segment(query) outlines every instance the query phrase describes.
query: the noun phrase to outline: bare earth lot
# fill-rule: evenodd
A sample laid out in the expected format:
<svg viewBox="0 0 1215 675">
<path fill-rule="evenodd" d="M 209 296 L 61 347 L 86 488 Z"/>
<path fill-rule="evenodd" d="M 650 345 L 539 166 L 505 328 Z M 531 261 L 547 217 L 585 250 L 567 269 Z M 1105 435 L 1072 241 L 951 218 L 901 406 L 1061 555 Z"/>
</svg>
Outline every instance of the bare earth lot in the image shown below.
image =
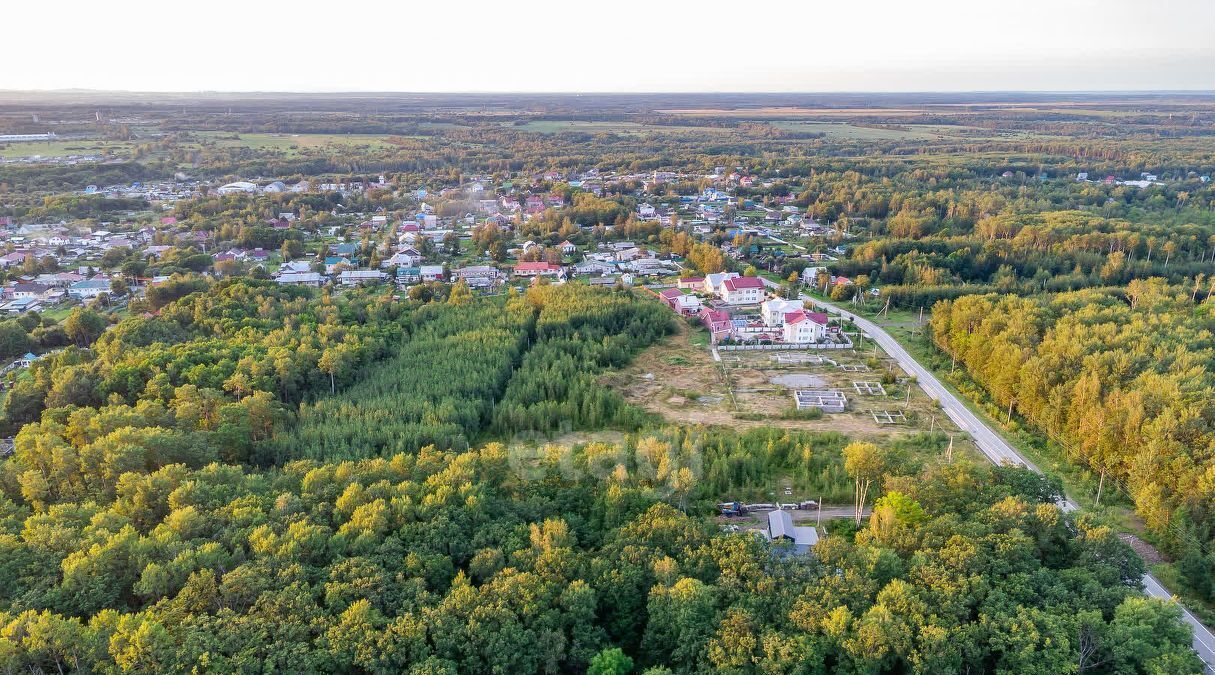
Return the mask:
<svg viewBox="0 0 1215 675">
<path fill-rule="evenodd" d="M 823 352 L 720 351 L 722 362 L 715 362 L 709 349 L 689 343 L 690 330 L 681 327 L 681 332 L 642 352 L 627 368 L 604 376 L 603 383 L 621 392 L 629 402 L 657 414 L 674 423 L 726 426 L 737 428 L 771 427 L 815 431 L 837 431 L 858 438 L 890 438 L 932 430 L 957 432 L 951 421 L 881 352 L 846 350 Z M 846 413 L 828 414 L 817 420 L 781 418 L 793 410 L 793 389 L 840 389 L 850 401 Z M 773 358 L 777 353 L 824 357 L 824 363 L 784 363 Z M 887 369 L 898 376 L 880 387 L 887 394 L 867 393 L 870 388 L 862 384 L 859 393 L 854 382 L 881 384 Z M 907 420 L 894 424 L 877 423 L 872 411 L 892 413 L 897 419 L 901 412 Z M 975 452 L 971 442 L 959 434 L 955 443 L 955 453 Z M 909 405 L 904 402 L 909 383 L 913 387 Z M 859 370 L 851 373 L 840 366 Z"/>
</svg>

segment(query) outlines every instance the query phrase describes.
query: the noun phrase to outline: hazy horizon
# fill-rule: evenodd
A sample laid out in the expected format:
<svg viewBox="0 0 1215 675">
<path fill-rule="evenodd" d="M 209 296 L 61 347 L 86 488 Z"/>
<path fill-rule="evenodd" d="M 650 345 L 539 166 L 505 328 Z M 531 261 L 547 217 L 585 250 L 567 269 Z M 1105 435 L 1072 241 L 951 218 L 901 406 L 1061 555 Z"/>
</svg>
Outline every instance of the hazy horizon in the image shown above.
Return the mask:
<svg viewBox="0 0 1215 675">
<path fill-rule="evenodd" d="M 689 5 L 628 0 L 573 11 L 565 4 L 543 0 L 523 6 L 479 2 L 463 3 L 458 14 L 436 3 L 376 8 L 375 13 L 335 11 L 331 4 L 302 0 L 287 8 L 223 1 L 188 7 L 137 0 L 120 0 L 103 14 L 65 13 L 48 18 L 43 7 L 23 2 L 7 9 L 7 52 L 31 56 L 0 74 L 0 90 L 72 89 L 167 93 L 207 92 L 628 93 L 950 92 L 1187 91 L 1215 90 L 1215 48 L 1208 34 L 1215 21 L 1215 4 L 1193 0 L 1167 0 L 1148 10 L 1132 0 L 1026 0 L 1013 7 L 957 0 L 909 3 L 886 0 L 846 5 L 760 0 L 746 6 L 715 0 Z"/>
</svg>

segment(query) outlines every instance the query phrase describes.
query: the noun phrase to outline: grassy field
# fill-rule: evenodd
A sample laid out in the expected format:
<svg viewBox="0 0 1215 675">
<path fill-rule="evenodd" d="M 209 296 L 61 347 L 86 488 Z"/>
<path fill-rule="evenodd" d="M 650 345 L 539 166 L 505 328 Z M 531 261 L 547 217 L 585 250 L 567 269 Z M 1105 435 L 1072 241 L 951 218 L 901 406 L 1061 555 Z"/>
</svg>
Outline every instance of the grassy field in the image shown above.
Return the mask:
<svg viewBox="0 0 1215 675">
<path fill-rule="evenodd" d="M 888 129 L 857 126 L 848 123 L 807 121 L 775 121 L 772 125 L 783 130 L 799 132 L 824 133 L 829 139 L 870 141 L 881 140 L 932 140 L 944 138 L 944 134 L 936 130 L 941 128 L 937 125 L 931 130 L 922 130 L 917 128 L 903 129 Z"/>
<path fill-rule="evenodd" d="M 246 148 L 262 151 L 277 151 L 292 155 L 314 150 L 363 148 L 371 150 L 378 150 L 392 147 L 387 141 L 387 136 L 380 134 L 297 134 L 206 132 L 193 132 L 195 136 L 223 148 Z M 0 144 L 0 159 L 15 159 L 33 157 L 51 158 L 74 156 L 106 156 L 118 158 L 130 158 L 138 141 L 107 141 L 92 139 L 77 139 L 33 142 L 17 142 Z M 192 143 L 182 143 L 182 147 L 198 147 Z"/>
<path fill-rule="evenodd" d="M 731 130 L 723 127 L 648 125 L 635 122 L 619 121 L 552 120 L 537 120 L 511 127 L 523 131 L 548 134 L 573 132 L 594 133 L 680 133 L 688 132 L 723 133 Z"/>
<path fill-rule="evenodd" d="M 75 140 L 64 140 L 0 143 L 0 159 L 16 159 L 36 156 L 45 158 L 87 155 L 106 155 L 116 157 L 130 157 L 135 144 L 125 141 L 107 141 L 87 139 L 77 139 Z"/>
<path fill-rule="evenodd" d="M 197 136 L 206 138 L 221 147 L 242 147 L 257 150 L 272 150 L 293 154 L 301 151 L 330 148 L 348 148 L 363 147 L 375 150 L 391 147 L 385 135 L 375 134 L 288 134 L 258 133 L 196 132 Z"/>
</svg>

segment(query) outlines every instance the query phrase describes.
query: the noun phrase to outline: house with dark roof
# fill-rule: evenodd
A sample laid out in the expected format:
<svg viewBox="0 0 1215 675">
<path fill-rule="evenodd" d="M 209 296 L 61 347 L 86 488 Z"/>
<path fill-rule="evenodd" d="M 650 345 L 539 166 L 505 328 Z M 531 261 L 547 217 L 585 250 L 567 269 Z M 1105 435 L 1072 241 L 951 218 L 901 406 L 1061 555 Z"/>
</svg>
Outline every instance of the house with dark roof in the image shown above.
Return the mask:
<svg viewBox="0 0 1215 675">
<path fill-rule="evenodd" d="M 766 533 L 768 539 L 774 544 L 787 544 L 792 546 L 792 553 L 806 556 L 819 540 L 817 529 L 813 527 L 794 526 L 791 515 L 787 510 L 775 510 L 768 513 L 768 529 Z"/>
</svg>

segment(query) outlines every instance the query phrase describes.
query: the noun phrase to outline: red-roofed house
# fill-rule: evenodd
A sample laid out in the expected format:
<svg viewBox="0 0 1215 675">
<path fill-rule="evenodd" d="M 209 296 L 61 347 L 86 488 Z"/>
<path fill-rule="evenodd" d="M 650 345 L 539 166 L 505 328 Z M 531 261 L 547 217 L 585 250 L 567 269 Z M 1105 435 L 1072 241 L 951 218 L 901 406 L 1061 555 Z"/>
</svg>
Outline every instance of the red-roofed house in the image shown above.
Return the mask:
<svg viewBox="0 0 1215 675">
<path fill-rule="evenodd" d="M 764 298 L 764 283 L 757 277 L 737 277 L 722 281 L 720 295 L 722 300 L 731 305 L 759 304 Z"/>
<path fill-rule="evenodd" d="M 514 276 L 525 277 L 548 276 L 556 276 L 561 269 L 562 266 L 546 262 L 523 262 L 514 266 L 513 270 Z"/>
<path fill-rule="evenodd" d="M 701 310 L 699 315 L 702 322 L 706 329 L 710 332 L 711 340 L 714 343 L 730 336 L 732 332 L 732 325 L 730 317 L 728 313 L 724 311 L 705 308 Z"/>
<path fill-rule="evenodd" d="M 699 300 L 696 296 L 685 294 L 681 290 L 674 288 L 662 290 L 659 294 L 660 298 L 670 306 L 675 311 L 685 316 L 694 315 L 700 310 L 701 305 Z"/>
<path fill-rule="evenodd" d="M 825 338 L 828 319 L 825 313 L 801 311 L 787 313 L 784 317 L 783 338 L 785 342 L 794 343 L 808 343 L 821 341 Z"/>
</svg>

